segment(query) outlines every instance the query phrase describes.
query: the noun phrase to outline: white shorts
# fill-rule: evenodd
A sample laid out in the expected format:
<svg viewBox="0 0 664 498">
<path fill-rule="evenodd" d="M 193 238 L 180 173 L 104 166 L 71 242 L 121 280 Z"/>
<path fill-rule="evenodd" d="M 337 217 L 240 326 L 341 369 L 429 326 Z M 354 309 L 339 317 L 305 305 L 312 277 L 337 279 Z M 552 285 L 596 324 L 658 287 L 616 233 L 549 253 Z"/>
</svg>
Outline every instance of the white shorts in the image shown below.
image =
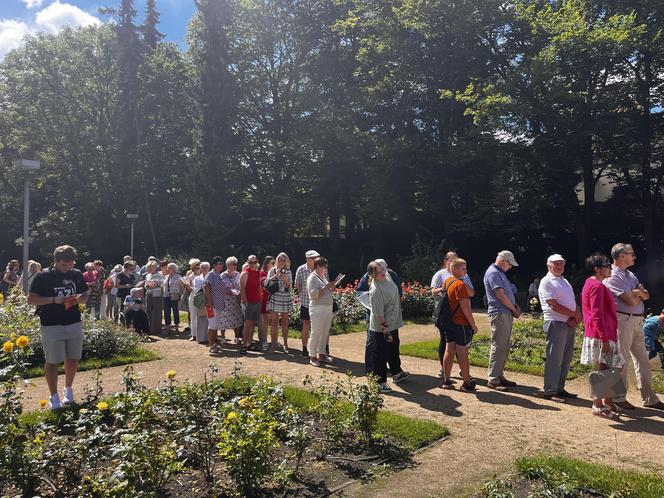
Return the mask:
<svg viewBox="0 0 664 498">
<path fill-rule="evenodd" d="M 214 316 L 215 317 L 211 318 L 208 317 L 208 330 L 218 330 L 221 318 L 222 310 L 215 309 L 214 312 Z"/>
<path fill-rule="evenodd" d="M 82 321 L 68 325 L 41 326 L 41 339 L 44 351 L 45 361 L 50 364 L 61 364 L 67 359 L 80 360 L 82 355 L 82 349 L 84 337 L 82 326 Z"/>
</svg>

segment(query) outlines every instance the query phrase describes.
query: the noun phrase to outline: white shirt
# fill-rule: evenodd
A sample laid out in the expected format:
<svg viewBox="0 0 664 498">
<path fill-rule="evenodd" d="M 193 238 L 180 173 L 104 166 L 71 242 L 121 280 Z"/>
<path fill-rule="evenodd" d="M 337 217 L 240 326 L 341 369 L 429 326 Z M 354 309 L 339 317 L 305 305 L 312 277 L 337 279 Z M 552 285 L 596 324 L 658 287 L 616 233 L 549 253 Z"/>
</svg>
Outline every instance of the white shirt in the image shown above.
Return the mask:
<svg viewBox="0 0 664 498">
<path fill-rule="evenodd" d="M 569 316 L 553 311 L 547 301 L 550 300 L 555 300 L 561 305 L 572 310 L 576 310 L 576 302 L 573 288 L 563 276 L 557 277 L 549 271 L 546 276 L 542 278 L 539 287 L 539 292 L 540 302 L 545 320 L 566 322 Z"/>
<path fill-rule="evenodd" d="M 196 292 L 200 290 L 204 287 L 205 282 L 205 278 L 203 274 L 201 273 L 200 275 L 196 276 L 193 280 L 193 284 L 194 292 Z"/>
</svg>

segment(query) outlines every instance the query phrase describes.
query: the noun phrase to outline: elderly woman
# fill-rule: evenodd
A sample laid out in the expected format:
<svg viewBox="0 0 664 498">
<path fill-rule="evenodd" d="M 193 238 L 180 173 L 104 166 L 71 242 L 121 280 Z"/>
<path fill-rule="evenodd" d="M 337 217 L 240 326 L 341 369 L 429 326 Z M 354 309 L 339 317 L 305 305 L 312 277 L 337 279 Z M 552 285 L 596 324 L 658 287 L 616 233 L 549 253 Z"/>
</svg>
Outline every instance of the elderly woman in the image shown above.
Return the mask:
<svg viewBox="0 0 664 498">
<path fill-rule="evenodd" d="M 115 321 L 117 318 L 119 310 L 119 305 L 117 296 L 119 288 L 116 285 L 117 276 L 122 272 L 122 266 L 117 264 L 110 273 L 106 282 L 104 283 L 105 289 L 108 289 L 106 310 L 108 319 Z"/>
<path fill-rule="evenodd" d="M 0 290 L 5 300 L 7 298 L 11 289 L 17 285 L 19 277 L 19 271 L 20 265 L 18 260 L 11 260 L 7 265 L 6 269 L 3 275 L 2 280 L 0 283 Z"/>
<path fill-rule="evenodd" d="M 184 284 L 189 293 L 187 304 L 188 304 L 188 321 L 191 334 L 189 340 L 192 341 L 197 341 L 197 310 L 194 304 L 194 279 L 201 274 L 201 268 L 200 270 L 201 260 L 193 258 L 189 261 L 190 269 L 187 274 L 183 279 Z"/>
<path fill-rule="evenodd" d="M 200 308 L 196 308 L 196 314 L 194 315 L 195 323 L 195 329 L 192 326 L 192 330 L 197 330 L 196 331 L 196 339 L 199 344 L 207 344 L 208 340 L 208 321 L 206 307 L 204 306 Z M 201 262 L 199 267 L 200 271 L 193 280 L 192 296 L 195 296 L 199 291 L 204 290 L 205 282 L 205 278 L 211 267 L 210 262 L 204 261 L 206 262 Z"/>
<path fill-rule="evenodd" d="M 180 319 L 179 314 L 178 305 L 181 295 L 184 290 L 184 284 L 181 277 L 178 273 L 178 266 L 174 263 L 167 264 L 167 274 L 164 279 L 162 286 L 164 294 L 163 300 L 164 306 L 164 320 L 167 330 L 172 331 L 179 332 Z M 174 326 L 171 325 L 171 313 L 172 311 Z"/>
<path fill-rule="evenodd" d="M 276 349 L 278 336 L 278 326 L 280 321 L 284 343 L 283 347 L 285 353 L 289 354 L 288 343 L 288 325 L 289 313 L 293 308 L 293 298 L 291 292 L 293 279 L 290 268 L 291 264 L 288 256 L 284 251 L 277 256 L 275 266 L 269 270 L 268 274 L 264 282 L 264 286 L 270 293 L 268 301 L 268 310 L 270 311 L 271 329 L 271 338 L 270 353 L 274 353 Z"/>
<path fill-rule="evenodd" d="M 146 272 L 143 284 L 145 292 L 146 311 L 149 319 L 150 329 L 150 334 L 155 335 L 161 333 L 163 306 L 164 302 L 163 284 L 165 276 L 159 271 L 159 265 L 157 261 L 150 261 L 146 266 Z"/>
<path fill-rule="evenodd" d="M 241 274 L 237 271 L 238 263 L 237 257 L 231 257 L 226 258 L 226 270 L 221 275 L 221 286 L 223 297 L 223 304 L 219 320 L 219 328 L 225 335 L 225 330 L 229 329 L 233 329 L 235 333 L 236 344 L 239 337 L 241 342 L 243 322 L 243 318 L 240 295 L 241 293 L 240 282 Z"/>
<path fill-rule="evenodd" d="M 27 280 L 28 278 L 27 288 L 29 289 L 35 277 L 42 269 L 41 264 L 33 260 L 29 260 L 27 267 Z M 23 288 L 23 280 L 26 276 L 26 272 L 24 271 L 19 279 L 18 284 L 19 288 Z"/>
<path fill-rule="evenodd" d="M 328 260 L 319 256 L 314 262 L 314 271 L 308 276 L 306 287 L 310 301 L 309 306 L 309 311 L 311 322 L 311 332 L 307 346 L 311 365 L 318 367 L 323 363 L 330 364 L 334 361 L 327 355 L 326 348 L 333 315 L 333 294 L 336 283 L 327 281 Z"/>
<path fill-rule="evenodd" d="M 401 302 L 397 286 L 391 279 L 386 277 L 387 270 L 375 261 L 368 264 L 367 272 L 371 280 L 369 295 L 371 316 L 370 321 L 370 329 L 374 334 L 373 367 L 372 373 L 378 378 L 380 392 L 388 392 L 392 390 L 387 383 L 387 371 L 386 364 L 389 364 L 393 380 L 396 384 L 410 375 L 401 368 L 399 352 L 399 340 L 398 329 L 404 325 L 401 309 Z"/>
<path fill-rule="evenodd" d="M 597 253 L 587 258 L 585 262 L 586 269 L 590 275 L 585 282 L 582 292 L 582 306 L 584 322 L 584 339 L 581 357 L 581 364 L 591 365 L 594 371 L 612 368 L 622 371 L 625 363 L 617 337 L 618 323 L 615 301 L 610 291 L 602 282 L 611 275 L 611 263 L 605 255 Z M 592 409 L 593 415 L 611 419 L 619 419 L 619 413 L 623 410 L 609 398 L 593 400 Z"/>
</svg>

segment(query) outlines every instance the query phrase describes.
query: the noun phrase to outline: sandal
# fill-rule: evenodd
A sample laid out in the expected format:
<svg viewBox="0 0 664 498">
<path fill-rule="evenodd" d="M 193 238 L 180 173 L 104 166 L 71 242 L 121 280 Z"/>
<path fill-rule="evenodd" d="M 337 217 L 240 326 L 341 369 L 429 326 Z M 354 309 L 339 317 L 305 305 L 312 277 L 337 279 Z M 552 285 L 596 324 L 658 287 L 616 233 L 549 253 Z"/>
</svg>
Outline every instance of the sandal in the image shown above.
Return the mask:
<svg viewBox="0 0 664 498">
<path fill-rule="evenodd" d="M 445 380 L 440 387 L 443 389 L 453 390 L 454 388 L 453 382 L 450 380 Z"/>
<path fill-rule="evenodd" d="M 613 420 L 620 420 L 620 415 L 612 411 L 606 406 L 599 407 L 593 406 L 592 411 L 593 415 L 594 415 Z"/>
</svg>

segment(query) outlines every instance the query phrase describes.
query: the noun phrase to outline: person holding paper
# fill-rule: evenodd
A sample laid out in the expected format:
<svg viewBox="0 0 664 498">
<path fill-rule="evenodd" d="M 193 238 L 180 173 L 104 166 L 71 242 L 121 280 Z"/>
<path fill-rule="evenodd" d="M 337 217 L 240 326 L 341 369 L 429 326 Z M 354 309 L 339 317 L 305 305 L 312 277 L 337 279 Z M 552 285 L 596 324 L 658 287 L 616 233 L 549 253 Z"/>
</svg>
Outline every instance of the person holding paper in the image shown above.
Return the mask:
<svg viewBox="0 0 664 498">
<path fill-rule="evenodd" d="M 37 313 L 40 317 L 42 341 L 45 359 L 44 373 L 50 392 L 49 406 L 53 409 L 59 409 L 64 404 L 74 403 L 73 382 L 82 354 L 83 339 L 84 339 L 79 303 L 85 301 L 88 288 L 81 272 L 74 268 L 77 252 L 72 246 L 64 245 L 56 248 L 54 252 L 54 265 L 36 275 L 28 292 L 28 303 L 37 306 Z M 64 363 L 65 375 L 65 386 L 63 400 L 58 396 L 58 371 L 60 363 Z"/>
<path fill-rule="evenodd" d="M 344 275 L 339 275 L 334 281 L 330 282 L 326 278 L 328 262 L 326 258 L 318 256 L 314 262 L 314 271 L 308 276 L 306 284 L 309 300 L 309 311 L 311 323 L 311 331 L 307 347 L 311 365 L 318 367 L 323 363 L 329 364 L 333 363 L 332 358 L 326 353 L 327 341 L 333 317 L 333 297 L 334 289 L 341 281 Z"/>
</svg>

